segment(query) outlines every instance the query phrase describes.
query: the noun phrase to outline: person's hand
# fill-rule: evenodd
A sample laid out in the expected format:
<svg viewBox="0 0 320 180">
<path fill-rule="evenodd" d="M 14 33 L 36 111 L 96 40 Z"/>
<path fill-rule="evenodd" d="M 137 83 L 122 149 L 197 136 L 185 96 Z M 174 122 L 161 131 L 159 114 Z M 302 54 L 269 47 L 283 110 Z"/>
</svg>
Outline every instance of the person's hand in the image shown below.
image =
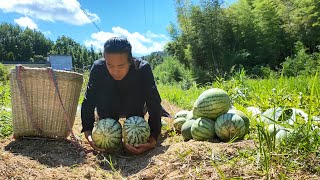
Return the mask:
<svg viewBox="0 0 320 180">
<path fill-rule="evenodd" d="M 107 150 L 105 149 L 104 149 L 97 147 L 92 139 L 92 132 L 90 131 L 86 131 L 84 132 L 85 136 L 85 137 L 89 143 L 92 148 L 98 151 L 104 152 Z"/>
<path fill-rule="evenodd" d="M 148 142 L 144 144 L 140 144 L 136 146 L 133 146 L 126 143 L 124 143 L 124 146 L 127 151 L 133 154 L 140 154 L 144 152 L 155 148 L 157 143 L 157 141 L 151 136 L 150 135 Z"/>
</svg>

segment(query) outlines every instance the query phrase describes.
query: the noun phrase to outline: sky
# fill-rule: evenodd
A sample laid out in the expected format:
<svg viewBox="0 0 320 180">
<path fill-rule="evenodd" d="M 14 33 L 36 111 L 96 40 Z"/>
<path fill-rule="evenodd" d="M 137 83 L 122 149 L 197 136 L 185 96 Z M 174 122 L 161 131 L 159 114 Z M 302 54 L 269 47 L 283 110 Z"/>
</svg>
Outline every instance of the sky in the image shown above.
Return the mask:
<svg viewBox="0 0 320 180">
<path fill-rule="evenodd" d="M 93 46 L 98 51 L 102 49 L 104 43 L 108 38 L 116 36 L 126 37 L 132 45 L 132 51 L 135 56 L 144 56 L 156 51 L 162 51 L 166 43 L 171 39 L 166 29 L 170 23 L 176 24 L 175 0 L 0 0 L 0 24 L 5 22 L 18 25 L 24 28 L 28 27 L 40 31 L 48 38 L 54 41 L 63 35 L 67 36 L 71 38 L 82 45 L 89 47 Z M 200 0 L 193 0 L 194 4 Z M 232 2 L 235 0 L 230 0 L 227 2 Z"/>
</svg>

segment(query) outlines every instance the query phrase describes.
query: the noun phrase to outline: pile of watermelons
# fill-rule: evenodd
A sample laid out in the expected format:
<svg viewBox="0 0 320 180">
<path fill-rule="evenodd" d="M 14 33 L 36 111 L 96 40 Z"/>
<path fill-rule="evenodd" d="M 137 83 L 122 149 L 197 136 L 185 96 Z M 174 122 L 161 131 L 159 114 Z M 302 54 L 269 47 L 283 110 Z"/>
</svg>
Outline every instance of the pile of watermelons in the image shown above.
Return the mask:
<svg viewBox="0 0 320 180">
<path fill-rule="evenodd" d="M 185 141 L 192 139 L 200 141 L 209 141 L 216 137 L 216 136 L 223 141 L 238 140 L 243 139 L 244 137 L 249 131 L 250 122 L 248 117 L 240 110 L 231 109 L 231 104 L 230 99 L 226 91 L 218 88 L 213 88 L 207 90 L 200 94 L 198 98 L 195 102 L 191 111 L 185 110 L 178 111 L 175 115 L 173 124 L 175 131 L 181 133 Z"/>
<path fill-rule="evenodd" d="M 202 141 L 210 141 L 217 137 L 223 141 L 230 141 L 243 139 L 245 135 L 249 133 L 250 121 L 248 116 L 242 111 L 231 108 L 231 104 L 229 96 L 224 90 L 217 88 L 212 88 L 203 92 L 194 103 L 192 110 L 182 110 L 176 113 L 174 117 L 173 126 L 175 131 L 182 134 L 185 141 L 192 139 Z M 277 107 L 268 109 L 262 113 L 257 107 L 247 107 L 246 110 L 251 113 L 251 117 L 256 118 L 257 122 L 264 126 L 264 130 L 271 136 L 275 137 L 276 143 L 292 134 L 294 124 L 299 123 L 308 123 L 308 115 L 300 109 L 285 107 Z M 316 116 L 312 117 L 313 122 L 320 124 L 320 118 Z M 317 125 L 313 124 L 311 129 L 313 130 L 317 129 Z"/>
</svg>

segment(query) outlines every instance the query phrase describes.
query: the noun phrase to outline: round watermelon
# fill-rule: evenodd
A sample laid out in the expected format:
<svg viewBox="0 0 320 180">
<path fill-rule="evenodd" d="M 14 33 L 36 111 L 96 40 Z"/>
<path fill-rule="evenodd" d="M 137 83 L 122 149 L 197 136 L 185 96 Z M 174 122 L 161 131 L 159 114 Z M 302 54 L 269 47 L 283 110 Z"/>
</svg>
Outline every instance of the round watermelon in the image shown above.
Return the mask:
<svg viewBox="0 0 320 180">
<path fill-rule="evenodd" d="M 123 125 L 122 134 L 124 142 L 131 145 L 136 146 L 139 144 L 146 144 L 150 136 L 150 127 L 147 121 L 144 120 L 144 118 L 137 116 L 132 116 L 125 120 Z"/>
<path fill-rule="evenodd" d="M 204 118 L 201 118 L 203 117 L 199 118 L 192 123 L 191 130 L 191 134 L 193 139 L 199 141 L 205 141 L 213 139 L 214 135 L 215 137 L 214 123 L 215 122 L 210 119 Z"/>
<path fill-rule="evenodd" d="M 250 122 L 249 118 L 246 114 L 239 110 L 235 109 L 232 109 L 227 112 L 229 113 L 233 113 L 238 115 L 244 120 L 246 129 L 245 132 L 245 134 L 248 134 L 249 132 Z"/>
<path fill-rule="evenodd" d="M 200 95 L 193 105 L 193 114 L 198 117 L 202 117 L 207 118 L 214 120 L 215 119 L 222 114 L 226 113 L 230 108 L 231 106 L 230 99 L 226 91 L 223 90 L 218 88 L 213 88 L 207 90 L 200 94 Z"/>
<path fill-rule="evenodd" d="M 182 117 L 180 117 L 178 118 L 173 121 L 173 125 L 176 132 L 181 132 L 181 128 L 184 123 L 186 122 L 186 118 Z"/>
<path fill-rule="evenodd" d="M 270 135 L 275 136 L 280 130 L 284 129 L 284 127 L 280 125 L 272 123 L 268 126 L 268 131 Z"/>
<path fill-rule="evenodd" d="M 215 123 L 215 131 L 218 137 L 223 141 L 229 141 L 236 138 L 237 139 L 243 139 L 244 135 L 245 137 L 246 129 L 246 125 L 244 120 L 238 115 L 234 113 L 226 113 L 218 117 Z"/>
<path fill-rule="evenodd" d="M 176 119 L 180 117 L 182 117 L 186 118 L 186 117 L 189 112 L 188 110 L 180 110 L 182 111 L 178 111 L 174 116 L 174 119 Z"/>
<path fill-rule="evenodd" d="M 282 129 L 278 131 L 275 136 L 275 143 L 278 144 L 284 140 L 289 136 L 291 132 L 285 129 Z"/>
<path fill-rule="evenodd" d="M 97 147 L 105 149 L 116 149 L 120 147 L 121 147 L 121 142 L 122 138 L 121 133 L 121 126 L 119 122 L 115 120 L 110 118 L 105 118 L 107 119 L 102 119 L 97 122 L 94 127 L 92 133 L 92 138 L 95 143 Z"/>
<path fill-rule="evenodd" d="M 251 107 L 247 107 L 246 109 L 248 113 L 251 113 L 251 116 L 255 118 L 259 116 L 260 114 L 261 116 L 261 112 L 262 113 L 258 107 L 257 107 L 249 106 Z"/>
<path fill-rule="evenodd" d="M 196 121 L 192 119 L 187 121 L 182 125 L 181 129 L 181 133 L 183 137 L 184 140 L 187 141 L 191 139 L 192 139 L 191 128 L 192 124 Z"/>
</svg>

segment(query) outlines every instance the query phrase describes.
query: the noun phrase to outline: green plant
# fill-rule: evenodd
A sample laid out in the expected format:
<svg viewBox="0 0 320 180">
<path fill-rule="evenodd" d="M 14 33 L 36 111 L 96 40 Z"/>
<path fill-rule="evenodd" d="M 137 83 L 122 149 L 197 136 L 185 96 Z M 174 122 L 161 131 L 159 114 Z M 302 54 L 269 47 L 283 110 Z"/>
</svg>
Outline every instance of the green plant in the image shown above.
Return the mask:
<svg viewBox="0 0 320 180">
<path fill-rule="evenodd" d="M 1 83 L 6 84 L 8 80 L 9 76 L 8 77 L 9 73 L 9 72 L 7 68 L 1 63 L 0 64 L 0 82 L 3 82 Z"/>
<path fill-rule="evenodd" d="M 153 71 L 155 78 L 158 84 L 168 84 L 179 83 L 183 90 L 184 89 L 188 89 L 194 85 L 195 85 L 195 83 L 192 72 L 189 70 L 182 64 L 179 61 L 172 57 L 165 57 L 164 61 L 160 65 L 156 66 L 154 70 Z"/>
<path fill-rule="evenodd" d="M 114 164 L 110 155 L 109 154 L 109 159 L 108 159 L 102 154 L 100 155 L 104 158 L 100 161 L 103 163 L 107 163 L 110 167 L 113 172 L 117 172 L 117 169 L 115 168 L 115 164 Z"/>
<path fill-rule="evenodd" d="M 1 138 L 6 137 L 12 134 L 13 132 L 12 126 L 12 122 L 11 113 L 5 110 L 1 110 L 0 113 L 0 136 Z"/>
<path fill-rule="evenodd" d="M 319 53 L 309 54 L 307 53 L 307 49 L 302 42 L 298 41 L 295 45 L 295 56 L 293 57 L 287 57 L 285 61 L 282 63 L 283 69 L 283 71 L 282 69 L 284 75 L 289 77 L 291 76 L 306 75 L 310 75 L 314 74 L 318 70 L 317 67 L 319 67 Z"/>
</svg>

